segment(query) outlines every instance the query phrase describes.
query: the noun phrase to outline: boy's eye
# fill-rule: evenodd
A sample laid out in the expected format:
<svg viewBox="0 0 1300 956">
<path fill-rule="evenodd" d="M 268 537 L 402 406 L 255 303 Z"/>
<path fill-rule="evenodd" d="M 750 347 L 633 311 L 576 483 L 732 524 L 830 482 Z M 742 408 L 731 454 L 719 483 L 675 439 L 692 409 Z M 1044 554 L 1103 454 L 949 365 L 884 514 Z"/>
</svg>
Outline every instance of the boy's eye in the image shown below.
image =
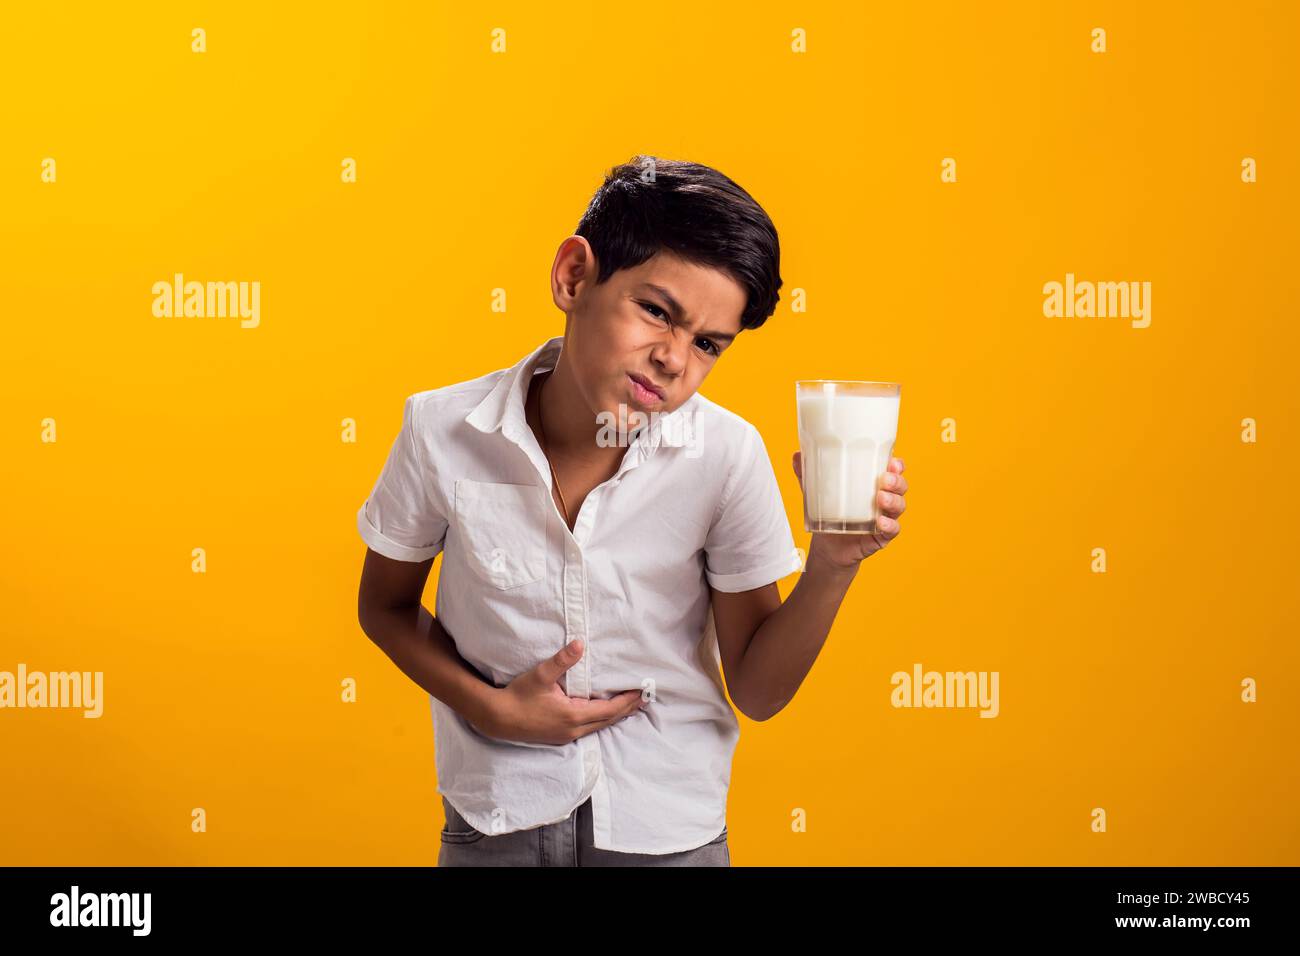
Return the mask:
<svg viewBox="0 0 1300 956">
<path fill-rule="evenodd" d="M 647 302 L 639 302 L 639 304 L 657 318 L 668 319 L 667 314 L 663 310 L 651 303 Z M 697 341 L 706 343 L 709 354 L 716 356 L 720 354 L 720 350 L 716 344 L 711 340 L 701 337 Z"/>
<path fill-rule="evenodd" d="M 665 312 L 661 309 L 651 303 L 645 302 L 641 302 L 642 307 L 648 311 L 650 310 L 654 310 L 651 314 L 658 318 L 668 318 Z"/>
</svg>

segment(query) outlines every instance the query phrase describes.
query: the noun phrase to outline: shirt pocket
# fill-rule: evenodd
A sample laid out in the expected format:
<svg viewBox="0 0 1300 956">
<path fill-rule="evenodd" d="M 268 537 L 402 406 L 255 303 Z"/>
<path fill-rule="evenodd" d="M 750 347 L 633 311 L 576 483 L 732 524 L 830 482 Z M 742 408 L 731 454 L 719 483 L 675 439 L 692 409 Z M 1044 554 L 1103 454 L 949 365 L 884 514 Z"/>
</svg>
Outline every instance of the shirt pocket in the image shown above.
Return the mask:
<svg viewBox="0 0 1300 956">
<path fill-rule="evenodd" d="M 469 479 L 457 479 L 454 488 L 454 506 L 460 535 L 464 543 L 467 563 L 482 580 L 500 590 L 513 589 L 539 580 L 545 573 L 545 490 L 542 486 L 482 482 Z"/>
</svg>

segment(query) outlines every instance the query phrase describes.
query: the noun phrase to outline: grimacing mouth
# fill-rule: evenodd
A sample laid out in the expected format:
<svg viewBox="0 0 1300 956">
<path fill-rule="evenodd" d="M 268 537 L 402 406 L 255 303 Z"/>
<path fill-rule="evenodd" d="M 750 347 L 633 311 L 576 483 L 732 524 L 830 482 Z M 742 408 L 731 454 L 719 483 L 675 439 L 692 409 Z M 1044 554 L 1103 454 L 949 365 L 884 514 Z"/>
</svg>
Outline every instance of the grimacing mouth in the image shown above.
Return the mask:
<svg viewBox="0 0 1300 956">
<path fill-rule="evenodd" d="M 640 373 L 629 372 L 628 375 L 639 382 L 642 386 L 655 393 L 661 401 L 666 401 L 666 389 Z"/>
</svg>

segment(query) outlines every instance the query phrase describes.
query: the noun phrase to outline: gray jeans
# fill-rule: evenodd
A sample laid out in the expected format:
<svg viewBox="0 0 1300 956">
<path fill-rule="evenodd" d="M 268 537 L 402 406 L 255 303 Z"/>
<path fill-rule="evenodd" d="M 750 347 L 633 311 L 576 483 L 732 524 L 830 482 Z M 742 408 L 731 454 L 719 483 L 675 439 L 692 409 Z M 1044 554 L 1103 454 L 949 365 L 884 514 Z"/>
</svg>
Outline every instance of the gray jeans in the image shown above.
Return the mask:
<svg viewBox="0 0 1300 956">
<path fill-rule="evenodd" d="M 610 851 L 594 847 L 590 797 L 563 821 L 508 833 L 489 835 L 474 829 L 443 796 L 446 823 L 442 833 L 438 866 L 701 866 L 730 867 L 726 825 L 715 840 L 694 849 L 661 855 Z"/>
</svg>

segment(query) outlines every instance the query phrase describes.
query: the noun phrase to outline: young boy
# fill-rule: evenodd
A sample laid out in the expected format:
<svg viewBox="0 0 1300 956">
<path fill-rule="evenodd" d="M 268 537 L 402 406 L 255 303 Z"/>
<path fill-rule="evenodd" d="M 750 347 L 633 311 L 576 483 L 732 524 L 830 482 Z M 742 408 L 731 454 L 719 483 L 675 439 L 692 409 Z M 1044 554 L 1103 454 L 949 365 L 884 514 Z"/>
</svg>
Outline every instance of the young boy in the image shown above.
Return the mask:
<svg viewBox="0 0 1300 956">
<path fill-rule="evenodd" d="M 819 653 L 860 561 L 897 536 L 906 490 L 902 461 L 893 458 L 878 495 L 882 513 L 875 535 L 814 534 L 800 581 L 782 604 L 776 581 L 802 568 L 771 464 L 756 427 L 696 391 L 744 329 L 758 329 L 774 311 L 780 286 L 778 233 L 750 194 L 719 172 L 697 164 L 638 157 L 611 171 L 555 257 L 550 284 L 566 328 L 508 369 L 408 396 L 400 430 L 373 491 L 357 513 L 358 530 L 368 546 L 359 593 L 360 626 L 403 672 L 431 695 L 438 783 L 447 823 L 442 835 L 439 865 L 731 865 L 724 816 L 739 726 L 725 694 L 752 720 L 766 721 L 791 700 Z M 437 554 L 443 553 L 434 617 L 420 605 L 426 579 Z"/>
</svg>

